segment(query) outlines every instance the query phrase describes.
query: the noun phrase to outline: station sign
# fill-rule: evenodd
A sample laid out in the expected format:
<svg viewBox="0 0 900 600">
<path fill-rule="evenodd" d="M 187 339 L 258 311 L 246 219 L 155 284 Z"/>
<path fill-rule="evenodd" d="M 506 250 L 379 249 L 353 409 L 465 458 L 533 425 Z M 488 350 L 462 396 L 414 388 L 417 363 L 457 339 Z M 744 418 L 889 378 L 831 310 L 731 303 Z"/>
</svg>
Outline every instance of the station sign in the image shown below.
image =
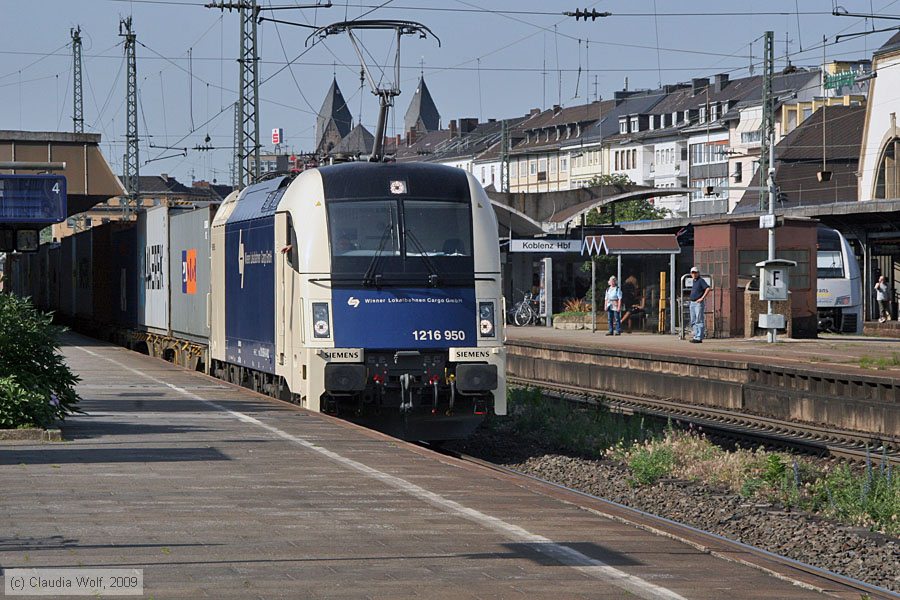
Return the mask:
<svg viewBox="0 0 900 600">
<path fill-rule="evenodd" d="M 272 145 L 278 145 L 284 143 L 284 132 L 283 128 L 272 128 Z"/>
<path fill-rule="evenodd" d="M 66 217 L 66 177 L 57 175 L 0 175 L 0 223 L 23 223 L 46 224 L 62 222 Z"/>
<path fill-rule="evenodd" d="M 581 249 L 581 240 L 552 239 L 514 239 L 510 241 L 509 252 L 542 253 L 579 253 Z"/>
</svg>

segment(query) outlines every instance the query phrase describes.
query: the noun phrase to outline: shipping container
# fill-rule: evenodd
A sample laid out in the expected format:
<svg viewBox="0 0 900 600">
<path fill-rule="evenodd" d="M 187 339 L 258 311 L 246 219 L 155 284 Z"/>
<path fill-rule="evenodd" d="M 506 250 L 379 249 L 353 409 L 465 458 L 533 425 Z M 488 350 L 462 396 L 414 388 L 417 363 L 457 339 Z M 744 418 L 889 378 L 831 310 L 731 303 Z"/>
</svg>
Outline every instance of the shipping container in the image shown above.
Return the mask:
<svg viewBox="0 0 900 600">
<path fill-rule="evenodd" d="M 89 320 L 93 315 L 93 269 L 92 265 L 93 247 L 93 229 L 74 234 L 74 250 L 73 254 L 74 260 L 74 316 Z"/>
<path fill-rule="evenodd" d="M 73 266 L 74 262 L 73 257 L 75 242 L 74 236 L 67 236 L 62 239 L 60 250 L 59 273 L 59 293 L 60 297 L 59 302 L 59 311 L 61 315 L 68 316 L 74 316 L 75 296 L 75 272 Z"/>
<path fill-rule="evenodd" d="M 138 326 L 153 332 L 165 334 L 169 333 L 169 279 L 168 242 L 169 208 L 165 206 L 158 206 L 139 213 L 137 231 L 137 249 L 144 254 L 140 262 L 137 317 Z"/>
<path fill-rule="evenodd" d="M 115 323 L 115 316 L 113 310 L 114 298 L 117 298 L 117 287 L 113 289 L 117 281 L 114 275 L 114 269 L 111 242 L 111 235 L 113 228 L 118 227 L 120 223 L 110 223 L 91 228 L 92 277 L 93 285 L 92 310 L 93 320 L 99 324 L 111 325 Z"/>
<path fill-rule="evenodd" d="M 122 327 L 127 328 L 135 327 L 137 323 L 139 289 L 143 287 L 142 283 L 139 279 L 141 270 L 140 264 L 143 260 L 143 250 L 137 246 L 137 224 L 133 222 L 119 224 L 111 230 L 110 241 L 110 256 L 112 267 L 110 275 L 110 286 L 111 298 L 110 305 L 112 321 Z"/>
<path fill-rule="evenodd" d="M 208 343 L 209 334 L 208 317 L 208 303 L 210 288 L 210 241 L 211 225 L 217 207 L 211 206 L 188 211 L 170 211 L 169 228 L 169 276 L 171 327 L 173 336 L 204 344 Z"/>
<path fill-rule="evenodd" d="M 47 253 L 47 264 L 46 271 L 42 271 L 42 276 L 46 276 L 48 289 L 46 304 L 45 308 L 48 310 L 58 311 L 60 300 L 60 279 L 61 275 L 60 268 L 60 246 L 58 243 L 48 244 Z"/>
</svg>

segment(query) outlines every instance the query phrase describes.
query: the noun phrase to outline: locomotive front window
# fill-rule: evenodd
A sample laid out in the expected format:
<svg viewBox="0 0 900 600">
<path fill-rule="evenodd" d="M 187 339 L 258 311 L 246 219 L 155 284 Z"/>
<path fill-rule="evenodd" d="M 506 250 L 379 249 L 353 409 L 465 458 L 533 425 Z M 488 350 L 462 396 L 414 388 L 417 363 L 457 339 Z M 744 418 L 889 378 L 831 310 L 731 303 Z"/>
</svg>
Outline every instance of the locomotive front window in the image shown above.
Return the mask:
<svg viewBox="0 0 900 600">
<path fill-rule="evenodd" d="M 343 202 L 330 203 L 328 208 L 332 257 L 373 257 L 377 255 L 387 257 L 400 255 L 398 206 L 395 201 L 377 201 Z"/>
<path fill-rule="evenodd" d="M 411 200 L 404 200 L 404 220 L 407 256 L 418 256 L 425 255 L 430 257 L 459 256 L 467 257 L 472 256 L 471 221 L 471 211 L 469 203 L 455 202 Z"/>
<path fill-rule="evenodd" d="M 331 249 L 333 282 L 339 285 L 471 285 L 474 270 L 471 207 L 469 201 L 411 198 L 392 198 L 364 200 L 335 199 L 328 202 L 328 222 Z"/>
<path fill-rule="evenodd" d="M 842 255 L 840 251 L 824 250 L 819 250 L 817 254 L 817 277 L 822 279 L 829 278 L 841 278 L 845 277 Z"/>
</svg>

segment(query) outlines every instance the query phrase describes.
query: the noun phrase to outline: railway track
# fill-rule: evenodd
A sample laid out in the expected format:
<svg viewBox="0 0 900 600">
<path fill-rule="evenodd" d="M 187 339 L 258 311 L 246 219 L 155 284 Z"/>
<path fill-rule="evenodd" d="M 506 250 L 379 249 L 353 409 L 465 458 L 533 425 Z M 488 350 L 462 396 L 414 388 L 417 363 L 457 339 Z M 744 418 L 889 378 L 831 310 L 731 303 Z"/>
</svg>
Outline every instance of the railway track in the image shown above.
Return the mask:
<svg viewBox="0 0 900 600">
<path fill-rule="evenodd" d="M 900 465 L 900 439 L 888 439 L 855 431 L 837 430 L 828 427 L 787 421 L 663 399 L 642 397 L 616 393 L 592 393 L 576 386 L 528 379 L 519 377 L 508 377 L 507 382 L 514 386 L 539 388 L 553 396 L 579 404 L 596 405 L 601 402 L 612 410 L 626 414 L 642 414 L 667 419 L 675 419 L 693 424 L 708 433 L 725 436 L 729 438 L 788 447 L 808 452 L 859 461 L 871 460 L 877 462 L 884 456 L 889 464 Z"/>
<path fill-rule="evenodd" d="M 833 597 L 844 598 L 897 599 L 900 595 L 884 588 L 751 545 L 740 542 L 721 535 L 619 503 L 540 477 L 437 445 L 422 442 L 417 444 L 435 452 L 497 473 L 499 477 L 518 481 L 523 486 L 574 504 L 590 511 L 602 514 L 614 520 L 671 537 L 723 559 L 742 563 L 791 581 L 796 585 L 826 593 Z"/>
</svg>

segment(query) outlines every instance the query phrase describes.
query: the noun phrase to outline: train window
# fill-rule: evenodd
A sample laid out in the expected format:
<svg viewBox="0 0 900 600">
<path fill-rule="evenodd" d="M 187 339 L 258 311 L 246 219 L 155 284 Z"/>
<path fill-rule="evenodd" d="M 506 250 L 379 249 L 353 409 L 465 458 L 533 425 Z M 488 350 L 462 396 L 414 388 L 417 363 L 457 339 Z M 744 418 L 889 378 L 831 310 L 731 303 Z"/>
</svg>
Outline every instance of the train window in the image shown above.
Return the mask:
<svg viewBox="0 0 900 600">
<path fill-rule="evenodd" d="M 817 277 L 821 279 L 832 278 L 845 278 L 842 255 L 840 250 L 835 251 L 831 250 L 820 250 L 817 253 Z"/>
<path fill-rule="evenodd" d="M 287 259 L 289 264 L 295 271 L 299 271 L 299 248 L 295 230 L 293 225 L 291 216 L 289 214 L 287 218 L 286 238 L 284 247 L 287 252 Z"/>
<path fill-rule="evenodd" d="M 328 204 L 329 229 L 332 253 L 333 257 L 372 257 L 376 255 L 386 257 L 400 256 L 398 206 L 395 200 L 374 200 L 376 201 L 333 202 Z"/>
<path fill-rule="evenodd" d="M 451 256 L 472 256 L 470 204 L 458 202 L 404 200 L 404 216 L 406 236 L 406 255 Z"/>
</svg>

